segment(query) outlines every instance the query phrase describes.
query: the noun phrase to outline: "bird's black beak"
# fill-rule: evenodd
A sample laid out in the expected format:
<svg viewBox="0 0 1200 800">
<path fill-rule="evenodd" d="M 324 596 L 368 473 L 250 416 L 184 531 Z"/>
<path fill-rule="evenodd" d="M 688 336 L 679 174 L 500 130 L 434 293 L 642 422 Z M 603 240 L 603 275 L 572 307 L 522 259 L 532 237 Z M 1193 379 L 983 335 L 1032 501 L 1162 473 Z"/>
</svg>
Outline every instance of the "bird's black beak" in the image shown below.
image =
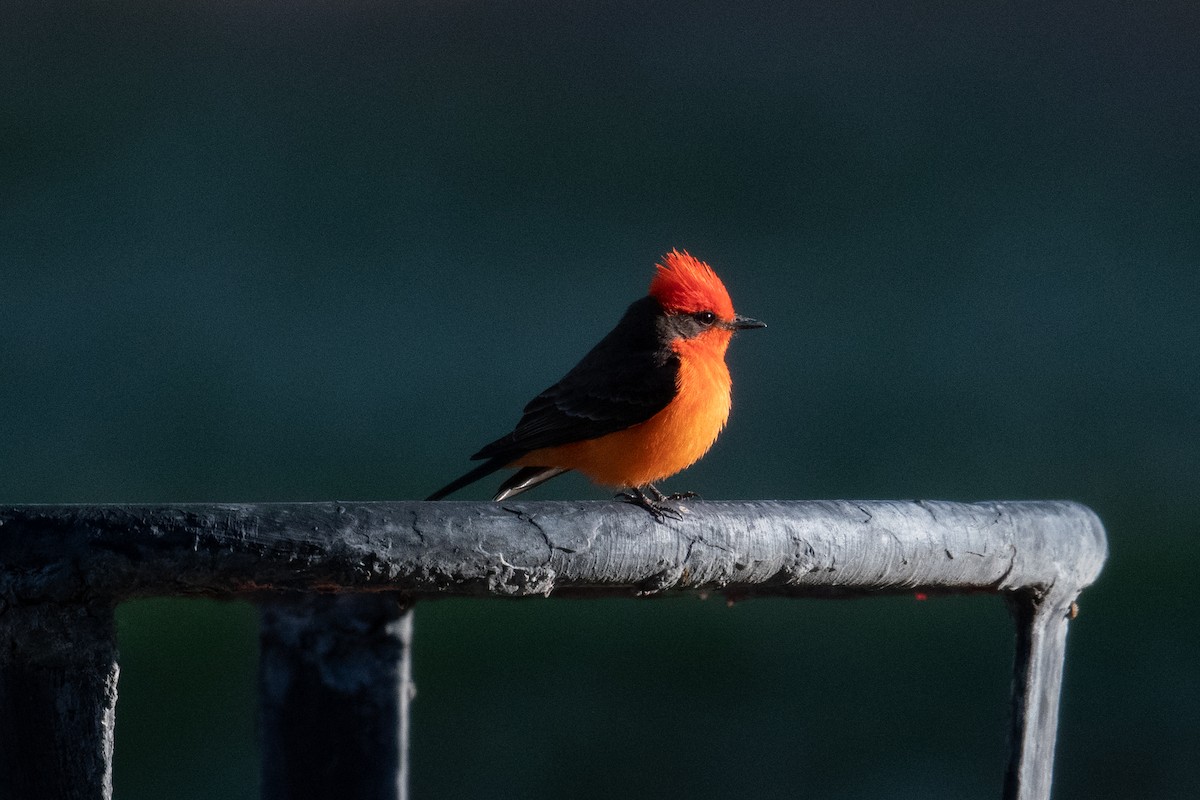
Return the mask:
<svg viewBox="0 0 1200 800">
<path fill-rule="evenodd" d="M 735 315 L 732 323 L 731 328 L 735 330 L 743 330 L 748 329 L 763 328 L 767 327 L 765 323 L 757 320 L 739 315 Z"/>
</svg>

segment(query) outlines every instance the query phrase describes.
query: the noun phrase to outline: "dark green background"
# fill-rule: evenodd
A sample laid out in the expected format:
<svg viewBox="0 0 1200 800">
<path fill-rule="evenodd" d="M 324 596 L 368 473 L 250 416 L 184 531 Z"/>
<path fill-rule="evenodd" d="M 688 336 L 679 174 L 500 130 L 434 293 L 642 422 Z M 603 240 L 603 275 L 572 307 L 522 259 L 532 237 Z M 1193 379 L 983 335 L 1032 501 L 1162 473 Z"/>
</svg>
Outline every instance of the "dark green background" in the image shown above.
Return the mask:
<svg viewBox="0 0 1200 800">
<path fill-rule="evenodd" d="M 46 4 L 11 0 L 0 12 L 0 502 L 418 499 L 467 467 L 466 455 L 513 423 L 523 402 L 566 370 L 645 288 L 662 251 L 683 247 L 717 266 L 741 311 L 771 324 L 734 342 L 735 410 L 727 433 L 701 464 L 669 483 L 714 498 L 1073 498 L 1095 507 L 1110 529 L 1112 559 L 1071 631 L 1056 782 L 1058 798 L 1200 797 L 1200 602 L 1193 577 L 1200 506 L 1200 71 L 1195 3 L 577 3 L 105 2 Z M 435 602 L 416 611 L 415 797 L 983 798 L 999 796 L 1012 630 L 996 598 L 838 602 L 771 601 Z M 115 782 L 119 799 L 256 797 L 254 609 L 238 603 L 145 601 L 124 607 Z M 539 490 L 539 498 L 605 496 L 572 475 Z M 495 481 L 462 494 L 483 499 Z"/>
</svg>

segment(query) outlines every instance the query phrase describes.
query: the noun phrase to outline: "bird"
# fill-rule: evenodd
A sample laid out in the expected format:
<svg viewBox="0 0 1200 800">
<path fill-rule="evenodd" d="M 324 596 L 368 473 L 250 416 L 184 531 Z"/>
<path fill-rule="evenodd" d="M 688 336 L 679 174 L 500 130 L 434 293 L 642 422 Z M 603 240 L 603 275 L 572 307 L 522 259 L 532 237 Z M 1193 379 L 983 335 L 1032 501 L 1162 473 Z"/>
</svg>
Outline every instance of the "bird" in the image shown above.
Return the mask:
<svg viewBox="0 0 1200 800">
<path fill-rule="evenodd" d="M 598 484 L 618 489 L 617 498 L 644 508 L 659 522 L 682 518 L 678 501 L 696 496 L 689 492 L 666 495 L 654 485 L 695 463 L 708 451 L 727 422 L 731 406 L 731 377 L 724 357 L 735 331 L 767 327 L 763 322 L 736 314 L 725 286 L 708 264 L 675 248 L 658 262 L 646 296 L 631 303 L 618 323 L 563 378 L 529 401 L 513 431 L 491 442 L 470 457 L 483 463 L 430 495 L 427 500 L 440 499 L 503 468 L 517 468 L 500 486 L 493 499 L 500 502 L 574 469 Z"/>
</svg>

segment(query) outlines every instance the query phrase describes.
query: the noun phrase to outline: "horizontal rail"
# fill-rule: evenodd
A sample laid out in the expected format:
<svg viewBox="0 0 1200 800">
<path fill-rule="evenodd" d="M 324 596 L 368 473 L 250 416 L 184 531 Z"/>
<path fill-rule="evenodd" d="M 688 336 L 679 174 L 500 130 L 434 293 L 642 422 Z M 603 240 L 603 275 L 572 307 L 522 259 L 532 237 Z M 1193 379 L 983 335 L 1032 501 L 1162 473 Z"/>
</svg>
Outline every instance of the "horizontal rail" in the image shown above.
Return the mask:
<svg viewBox="0 0 1200 800">
<path fill-rule="evenodd" d="M 121 599 L 139 596 L 252 593 L 274 589 L 337 591 L 391 591 L 412 595 L 533 595 L 659 591 L 683 589 L 788 594 L 905 592 L 918 589 L 1001 592 L 1074 587 L 1076 592 L 1096 579 L 1107 553 L 1103 529 L 1095 514 L 1080 504 L 1059 501 L 964 503 L 933 501 L 798 501 L 794 502 L 690 502 L 683 520 L 658 524 L 640 508 L 607 502 L 535 502 L 521 503 L 421 502 L 43 506 L 0 506 L 0 598 L 9 603 L 63 600 L 83 593 Z"/>
</svg>

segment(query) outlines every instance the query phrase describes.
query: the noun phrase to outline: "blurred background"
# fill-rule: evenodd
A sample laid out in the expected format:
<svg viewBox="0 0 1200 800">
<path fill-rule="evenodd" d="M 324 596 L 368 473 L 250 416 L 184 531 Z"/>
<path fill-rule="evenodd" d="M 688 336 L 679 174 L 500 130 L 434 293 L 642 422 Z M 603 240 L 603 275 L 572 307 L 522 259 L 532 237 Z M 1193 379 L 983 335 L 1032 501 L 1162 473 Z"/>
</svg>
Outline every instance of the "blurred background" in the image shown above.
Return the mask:
<svg viewBox="0 0 1200 800">
<path fill-rule="evenodd" d="M 1057 798 L 1200 797 L 1200 599 L 1196 587 L 1200 422 L 1200 13 L 1194 3 L 550 2 L 12 2 L 0 12 L 0 503 L 419 499 L 467 468 L 467 455 L 514 423 L 525 400 L 561 376 L 646 288 L 658 257 L 682 247 L 716 266 L 741 311 L 771 325 L 733 343 L 734 411 L 727 433 L 703 462 L 668 484 L 713 498 L 1073 498 L 1096 508 L 1110 530 L 1112 558 L 1071 630 L 1056 775 Z M 1012 629 L 1000 600 L 981 597 L 820 602 L 625 601 L 431 602 L 417 608 L 414 797 L 998 798 L 1002 781 Z M 114 783 L 120 800 L 257 797 L 255 609 L 242 603 L 173 600 L 132 602 L 120 610 L 122 665 Z M 568 475 L 530 498 L 605 498 L 606 492 Z M 460 494 L 484 499 L 495 481 Z"/>
</svg>

